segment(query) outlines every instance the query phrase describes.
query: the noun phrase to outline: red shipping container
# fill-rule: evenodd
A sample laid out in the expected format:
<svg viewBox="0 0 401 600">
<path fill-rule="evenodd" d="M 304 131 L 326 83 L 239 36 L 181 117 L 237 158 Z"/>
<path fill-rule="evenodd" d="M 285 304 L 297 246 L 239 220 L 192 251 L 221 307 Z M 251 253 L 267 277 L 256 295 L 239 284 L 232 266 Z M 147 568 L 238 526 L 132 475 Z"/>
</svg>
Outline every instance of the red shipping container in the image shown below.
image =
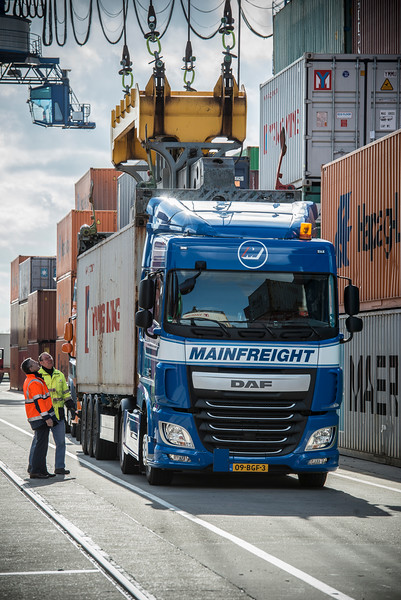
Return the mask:
<svg viewBox="0 0 401 600">
<path fill-rule="evenodd" d="M 20 363 L 18 363 L 19 357 L 19 350 L 18 346 L 11 346 L 10 349 L 10 389 L 17 390 L 19 385 L 19 379 Z"/>
<path fill-rule="evenodd" d="M 77 265 L 77 260 L 78 248 L 77 237 L 81 226 L 85 224 L 91 225 L 92 221 L 92 211 L 83 211 L 71 210 L 57 225 L 57 247 L 56 268 L 57 280 L 71 271 L 75 276 Z M 117 213 L 114 209 L 109 211 L 96 211 L 96 224 L 98 232 L 115 232 L 117 227 Z"/>
<path fill-rule="evenodd" d="M 401 307 L 401 211 L 400 203 L 401 195 L 401 129 L 387 136 L 322 167 L 321 205 L 322 237 L 332 241 L 336 247 L 338 274 L 350 278 L 360 289 L 361 310 L 396 308 Z"/>
<path fill-rule="evenodd" d="M 50 342 L 46 341 L 41 341 L 43 342 L 38 342 L 30 344 L 29 343 L 27 348 L 28 356 L 32 357 L 34 360 L 38 360 L 39 356 L 44 352 L 48 353 L 55 358 L 56 345 L 55 341 Z"/>
<path fill-rule="evenodd" d="M 71 272 L 69 273 L 61 279 L 57 281 L 56 323 L 56 330 L 57 338 L 62 338 L 64 334 L 64 328 L 65 324 L 72 315 L 73 305 L 74 284 L 76 279 Z"/>
<path fill-rule="evenodd" d="M 68 371 L 69 355 L 62 352 L 62 346 L 66 343 L 64 339 L 58 339 L 56 342 L 56 347 L 54 359 L 55 363 L 55 367 L 61 371 L 62 371 L 67 380 L 68 375 Z"/>
<path fill-rule="evenodd" d="M 21 370 L 20 366 L 23 361 L 30 356 L 29 352 L 27 348 L 22 348 L 24 349 L 19 348 L 18 351 L 17 374 L 18 378 L 17 380 L 18 384 L 16 389 L 21 390 L 23 389 L 23 386 L 26 376 L 22 370 Z M 33 355 L 32 358 L 36 358 Z"/>
<path fill-rule="evenodd" d="M 10 304 L 16 300 L 18 300 L 19 296 L 19 264 L 25 261 L 30 256 L 24 256 L 20 255 L 11 262 L 11 271 L 10 294 Z"/>
<path fill-rule="evenodd" d="M 56 338 L 56 290 L 38 290 L 28 295 L 28 343 L 47 341 L 54 341 Z"/>
<path fill-rule="evenodd" d="M 10 303 L 10 346 L 18 346 L 18 335 L 19 313 L 19 304 L 18 300 Z"/>
<path fill-rule="evenodd" d="M 95 208 L 95 210 L 117 210 L 117 179 L 121 172 L 111 168 L 105 168 L 101 169 L 91 168 L 75 185 L 75 208 L 78 210 L 92 210 L 92 206 L 89 200 L 92 182 L 93 183 L 92 196 Z"/>
</svg>

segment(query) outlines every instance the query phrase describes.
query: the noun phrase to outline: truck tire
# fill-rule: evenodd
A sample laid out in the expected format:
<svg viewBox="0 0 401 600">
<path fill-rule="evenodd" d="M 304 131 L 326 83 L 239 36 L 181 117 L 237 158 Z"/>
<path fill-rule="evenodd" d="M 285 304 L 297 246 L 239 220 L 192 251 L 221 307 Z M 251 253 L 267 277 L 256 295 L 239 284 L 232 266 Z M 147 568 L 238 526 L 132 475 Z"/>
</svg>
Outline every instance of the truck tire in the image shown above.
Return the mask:
<svg viewBox="0 0 401 600">
<path fill-rule="evenodd" d="M 327 473 L 321 472 L 323 473 L 299 473 L 298 476 L 299 482 L 301 487 L 306 488 L 320 488 L 324 487 L 327 477 Z"/>
<path fill-rule="evenodd" d="M 140 465 L 139 461 L 135 460 L 130 454 L 124 452 L 123 444 L 124 422 L 123 418 L 121 416 L 120 421 L 118 449 L 120 466 L 122 473 L 127 474 L 136 474 L 140 472 Z"/>
<path fill-rule="evenodd" d="M 81 429 L 81 443 L 83 452 L 86 456 L 88 454 L 87 435 L 87 416 L 88 400 L 85 394 L 82 400 L 81 417 L 80 423 Z"/>
<path fill-rule="evenodd" d="M 148 464 L 147 457 L 148 450 L 147 439 L 147 425 L 146 420 L 142 429 L 141 440 L 141 444 L 142 454 L 141 458 L 142 464 L 147 480 L 150 485 L 169 485 L 171 482 L 174 474 L 172 470 L 166 470 L 153 467 Z"/>
<path fill-rule="evenodd" d="M 100 416 L 102 412 L 101 402 L 97 397 L 93 402 L 93 410 L 92 433 L 92 438 L 93 456 L 98 460 L 111 460 L 115 458 L 116 454 L 115 444 L 109 441 L 100 438 Z"/>
<path fill-rule="evenodd" d="M 87 448 L 89 456 L 94 457 L 93 448 L 93 409 L 95 400 L 90 397 L 88 401 L 87 410 L 86 432 L 87 444 Z"/>
</svg>

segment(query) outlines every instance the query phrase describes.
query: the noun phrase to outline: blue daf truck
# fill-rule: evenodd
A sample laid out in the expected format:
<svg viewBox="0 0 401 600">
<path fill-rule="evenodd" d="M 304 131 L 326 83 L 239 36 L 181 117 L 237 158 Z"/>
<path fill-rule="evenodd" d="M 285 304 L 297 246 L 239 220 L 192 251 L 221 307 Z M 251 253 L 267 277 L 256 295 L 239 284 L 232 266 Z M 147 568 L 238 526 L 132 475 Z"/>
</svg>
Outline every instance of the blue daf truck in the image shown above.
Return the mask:
<svg viewBox="0 0 401 600">
<path fill-rule="evenodd" d="M 81 442 L 84 452 L 100 459 L 118 458 L 123 473 L 144 473 L 152 486 L 170 484 L 175 472 L 204 471 L 240 473 L 296 473 L 302 486 L 323 487 L 328 473 L 338 468 L 338 414 L 342 398 L 341 344 L 352 338 L 353 333 L 361 330 L 358 289 L 350 282 L 339 287 L 333 243 L 316 238 L 316 205 L 301 200 L 300 192 L 292 190 L 242 190 L 231 186 L 217 191 L 204 189 L 153 190 L 137 188 L 131 221 L 125 228 L 89 247 L 78 257 L 77 280 L 77 318 L 66 326 L 68 344 L 66 348 L 76 359 L 75 390 L 79 404 Z M 346 338 L 339 331 L 339 301 L 348 314 Z"/>
</svg>

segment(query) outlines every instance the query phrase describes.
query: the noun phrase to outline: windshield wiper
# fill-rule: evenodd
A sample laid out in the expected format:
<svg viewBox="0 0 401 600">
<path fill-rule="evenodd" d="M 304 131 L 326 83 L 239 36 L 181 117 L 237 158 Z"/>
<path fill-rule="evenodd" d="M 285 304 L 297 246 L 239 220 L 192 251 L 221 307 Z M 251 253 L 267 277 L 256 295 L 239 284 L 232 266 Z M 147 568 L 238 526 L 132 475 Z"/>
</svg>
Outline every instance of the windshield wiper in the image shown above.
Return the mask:
<svg viewBox="0 0 401 600">
<path fill-rule="evenodd" d="M 199 326 L 195 325 L 195 321 L 202 321 L 211 322 L 217 324 L 225 334 L 227 337 L 231 337 L 229 332 L 226 326 L 225 326 L 219 321 L 214 319 L 210 319 L 205 317 L 198 317 L 189 319 L 191 322 L 191 326 L 194 327 L 202 327 L 201 325 Z"/>
</svg>

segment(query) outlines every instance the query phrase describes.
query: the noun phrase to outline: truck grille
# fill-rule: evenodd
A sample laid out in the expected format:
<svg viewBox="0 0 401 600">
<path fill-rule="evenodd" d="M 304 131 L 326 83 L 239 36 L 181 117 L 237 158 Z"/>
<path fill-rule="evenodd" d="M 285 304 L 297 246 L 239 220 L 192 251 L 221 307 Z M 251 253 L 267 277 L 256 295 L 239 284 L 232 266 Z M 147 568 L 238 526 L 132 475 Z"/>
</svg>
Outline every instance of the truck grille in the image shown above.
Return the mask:
<svg viewBox="0 0 401 600">
<path fill-rule="evenodd" d="M 300 442 L 311 407 L 314 385 L 314 372 L 310 370 L 289 371 L 295 375 L 310 375 L 310 385 L 306 391 L 257 391 L 243 390 L 239 391 L 225 390 L 195 389 L 192 384 L 192 372 L 204 371 L 211 375 L 218 373 L 226 373 L 236 377 L 235 369 L 212 368 L 189 368 L 189 377 L 192 403 L 197 430 L 205 448 L 212 452 L 215 448 L 229 449 L 230 453 L 252 456 L 265 456 L 286 455 L 293 451 Z M 288 377 L 289 370 L 253 371 L 248 375 L 261 374 L 265 376 L 282 374 Z M 240 372 L 243 377 L 244 369 Z"/>
</svg>

